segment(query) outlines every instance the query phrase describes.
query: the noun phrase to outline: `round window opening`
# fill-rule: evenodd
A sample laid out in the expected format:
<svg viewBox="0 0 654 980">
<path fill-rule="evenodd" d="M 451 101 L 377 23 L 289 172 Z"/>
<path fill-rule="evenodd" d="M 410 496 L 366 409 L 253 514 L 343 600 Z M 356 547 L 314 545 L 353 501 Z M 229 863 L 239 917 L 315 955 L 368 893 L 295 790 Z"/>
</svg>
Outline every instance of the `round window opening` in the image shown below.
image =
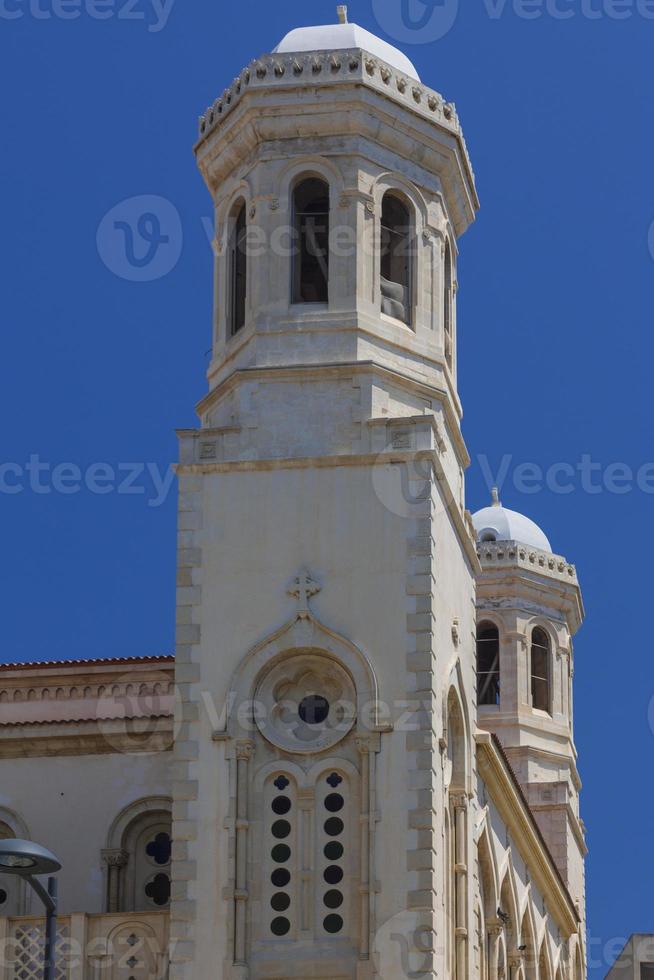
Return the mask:
<svg viewBox="0 0 654 980">
<path fill-rule="evenodd" d="M 356 721 L 357 694 L 352 678 L 344 667 L 332 658 L 317 651 L 307 651 L 280 660 L 263 675 L 255 691 L 255 699 L 264 709 L 257 714 L 256 723 L 266 739 L 283 750 L 304 753 L 322 751 L 338 743 L 350 732 Z"/>
<path fill-rule="evenodd" d="M 299 705 L 298 712 L 300 718 L 306 725 L 319 725 L 325 722 L 329 716 L 330 708 L 329 702 L 325 697 L 318 695 L 308 695 L 302 699 Z"/>
</svg>

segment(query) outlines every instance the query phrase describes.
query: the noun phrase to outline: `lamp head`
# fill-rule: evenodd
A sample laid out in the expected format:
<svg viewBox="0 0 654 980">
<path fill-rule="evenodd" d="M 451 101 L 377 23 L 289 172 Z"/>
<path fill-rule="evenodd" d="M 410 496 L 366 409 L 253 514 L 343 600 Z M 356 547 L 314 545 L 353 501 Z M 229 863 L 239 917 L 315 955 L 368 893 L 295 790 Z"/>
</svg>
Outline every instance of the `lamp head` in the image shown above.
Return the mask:
<svg viewBox="0 0 654 980">
<path fill-rule="evenodd" d="M 25 877 L 27 876 L 52 874 L 60 870 L 61 862 L 49 851 L 40 845 L 33 842 L 17 839 L 0 840 L 0 873 Z"/>
</svg>

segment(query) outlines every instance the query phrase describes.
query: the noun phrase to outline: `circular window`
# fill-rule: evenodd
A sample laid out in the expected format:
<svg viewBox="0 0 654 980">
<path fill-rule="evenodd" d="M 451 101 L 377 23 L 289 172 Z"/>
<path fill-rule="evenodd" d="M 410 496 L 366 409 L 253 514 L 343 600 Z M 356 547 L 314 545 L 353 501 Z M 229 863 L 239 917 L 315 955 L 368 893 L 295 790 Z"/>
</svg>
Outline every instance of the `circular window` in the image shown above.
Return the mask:
<svg viewBox="0 0 654 980">
<path fill-rule="evenodd" d="M 327 884 L 337 884 L 341 882 L 343 878 L 343 869 L 336 865 L 330 865 L 325 870 L 323 876 Z"/>
<path fill-rule="evenodd" d="M 299 703 L 298 713 L 301 720 L 309 725 L 319 725 L 326 721 L 329 715 L 330 705 L 325 697 L 318 695 L 308 695 Z"/>
<path fill-rule="evenodd" d="M 0 905 L 3 905 L 7 900 L 7 893 L 4 889 L 0 889 Z"/>
<path fill-rule="evenodd" d="M 291 854 L 291 850 L 289 846 L 285 844 L 278 844 L 273 847 L 271 854 L 272 860 L 276 863 L 286 863 L 290 858 Z"/>
<path fill-rule="evenodd" d="M 261 733 L 275 746 L 286 751 L 311 753 L 329 748 L 341 741 L 353 727 L 356 717 L 356 691 L 350 675 L 342 666 L 329 657 L 316 653 L 303 653 L 291 656 L 278 662 L 260 680 L 255 693 L 255 699 L 264 709 L 257 712 L 256 720 Z"/>
<path fill-rule="evenodd" d="M 290 823 L 286 820 L 278 820 L 273 823 L 271 830 L 273 836 L 277 839 L 284 839 L 289 836 L 291 829 Z"/>
<path fill-rule="evenodd" d="M 286 797 L 279 796 L 275 798 L 272 803 L 272 809 L 275 814 L 280 815 L 285 815 L 291 810 L 291 801 Z"/>
<path fill-rule="evenodd" d="M 323 925 L 326 932 L 333 934 L 340 932 L 343 927 L 343 918 L 339 915 L 333 914 L 327 916 L 324 921 Z"/>
<path fill-rule="evenodd" d="M 343 856 L 344 850 L 343 846 L 340 842 L 334 841 L 329 841 L 324 848 L 324 856 L 330 861 L 337 861 Z"/>
<path fill-rule="evenodd" d="M 286 869 L 279 868 L 274 870 L 271 875 L 271 881 L 274 887 L 279 888 L 283 888 L 287 886 L 291 879 L 290 872 Z"/>
<path fill-rule="evenodd" d="M 325 821 L 324 828 L 325 833 L 330 837 L 334 837 L 338 836 L 343 832 L 344 828 L 343 822 L 340 818 L 332 817 Z"/>
<path fill-rule="evenodd" d="M 272 896 L 271 903 L 270 903 L 273 910 L 277 912 L 284 912 L 289 908 L 291 899 L 285 892 L 279 892 Z"/>
<path fill-rule="evenodd" d="M 275 935 L 281 937 L 287 935 L 290 930 L 290 923 L 288 919 L 280 916 L 272 920 L 271 927 L 271 932 Z"/>
<path fill-rule="evenodd" d="M 325 893 L 323 901 L 327 908 L 334 909 L 339 908 L 343 903 L 343 894 L 339 891 L 334 889 Z"/>
<path fill-rule="evenodd" d="M 335 813 L 340 811 L 344 805 L 344 799 L 339 793 L 330 793 L 325 800 L 325 808 L 330 812 Z"/>
</svg>

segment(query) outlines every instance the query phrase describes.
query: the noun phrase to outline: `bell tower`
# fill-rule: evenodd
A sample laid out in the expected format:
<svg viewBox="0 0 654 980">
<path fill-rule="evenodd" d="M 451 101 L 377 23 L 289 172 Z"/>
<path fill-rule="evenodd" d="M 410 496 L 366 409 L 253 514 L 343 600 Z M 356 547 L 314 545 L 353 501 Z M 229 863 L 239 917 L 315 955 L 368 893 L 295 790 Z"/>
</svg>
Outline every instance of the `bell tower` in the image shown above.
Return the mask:
<svg viewBox="0 0 654 980">
<path fill-rule="evenodd" d="M 492 504 L 473 515 L 482 570 L 477 583 L 478 725 L 498 736 L 562 877 L 582 914 L 585 907 L 584 861 L 587 851 L 579 806 L 580 781 L 574 737 L 573 708 L 574 636 L 583 622 L 584 610 L 576 568 L 555 552 L 543 531 L 527 517 L 502 507 L 495 489 Z"/>
<path fill-rule="evenodd" d="M 423 82 L 403 53 L 349 21 L 340 7 L 338 24 L 291 31 L 272 52 L 251 61 L 201 118 L 195 157 L 215 207 L 213 352 L 197 429 L 180 431 L 177 642 L 178 720 L 174 817 L 171 977 L 189 980 L 327 977 L 368 978 L 395 975 L 393 936 L 401 932 L 427 974 L 471 976 L 472 852 L 466 830 L 473 775 L 471 710 L 474 703 L 474 579 L 479 568 L 472 525 L 464 507 L 463 475 L 469 461 L 461 433 L 461 407 L 457 391 L 457 241 L 473 220 L 479 203 L 456 107 Z M 443 893 L 449 825 L 457 827 L 457 926 L 450 939 Z M 421 947 L 424 932 L 436 939 Z"/>
</svg>

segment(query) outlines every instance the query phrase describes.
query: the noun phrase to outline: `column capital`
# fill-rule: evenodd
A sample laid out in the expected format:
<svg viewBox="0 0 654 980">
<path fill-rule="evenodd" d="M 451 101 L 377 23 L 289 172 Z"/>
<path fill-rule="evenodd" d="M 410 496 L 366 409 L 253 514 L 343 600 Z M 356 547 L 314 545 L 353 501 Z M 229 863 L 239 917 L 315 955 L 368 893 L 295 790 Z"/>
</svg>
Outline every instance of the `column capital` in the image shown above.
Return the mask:
<svg viewBox="0 0 654 980">
<path fill-rule="evenodd" d="M 498 918 L 493 918 L 486 921 L 487 934 L 492 938 L 498 938 L 504 933 L 504 923 Z"/>
<path fill-rule="evenodd" d="M 255 751 L 255 743 L 251 740 L 240 740 L 235 743 L 235 747 L 236 759 L 239 761 L 245 761 L 249 762 Z"/>
<path fill-rule="evenodd" d="M 120 848 L 116 848 L 112 849 L 106 849 L 102 850 L 101 855 L 103 860 L 108 867 L 117 868 L 123 867 L 128 863 L 129 857 L 128 852 Z"/>
</svg>

